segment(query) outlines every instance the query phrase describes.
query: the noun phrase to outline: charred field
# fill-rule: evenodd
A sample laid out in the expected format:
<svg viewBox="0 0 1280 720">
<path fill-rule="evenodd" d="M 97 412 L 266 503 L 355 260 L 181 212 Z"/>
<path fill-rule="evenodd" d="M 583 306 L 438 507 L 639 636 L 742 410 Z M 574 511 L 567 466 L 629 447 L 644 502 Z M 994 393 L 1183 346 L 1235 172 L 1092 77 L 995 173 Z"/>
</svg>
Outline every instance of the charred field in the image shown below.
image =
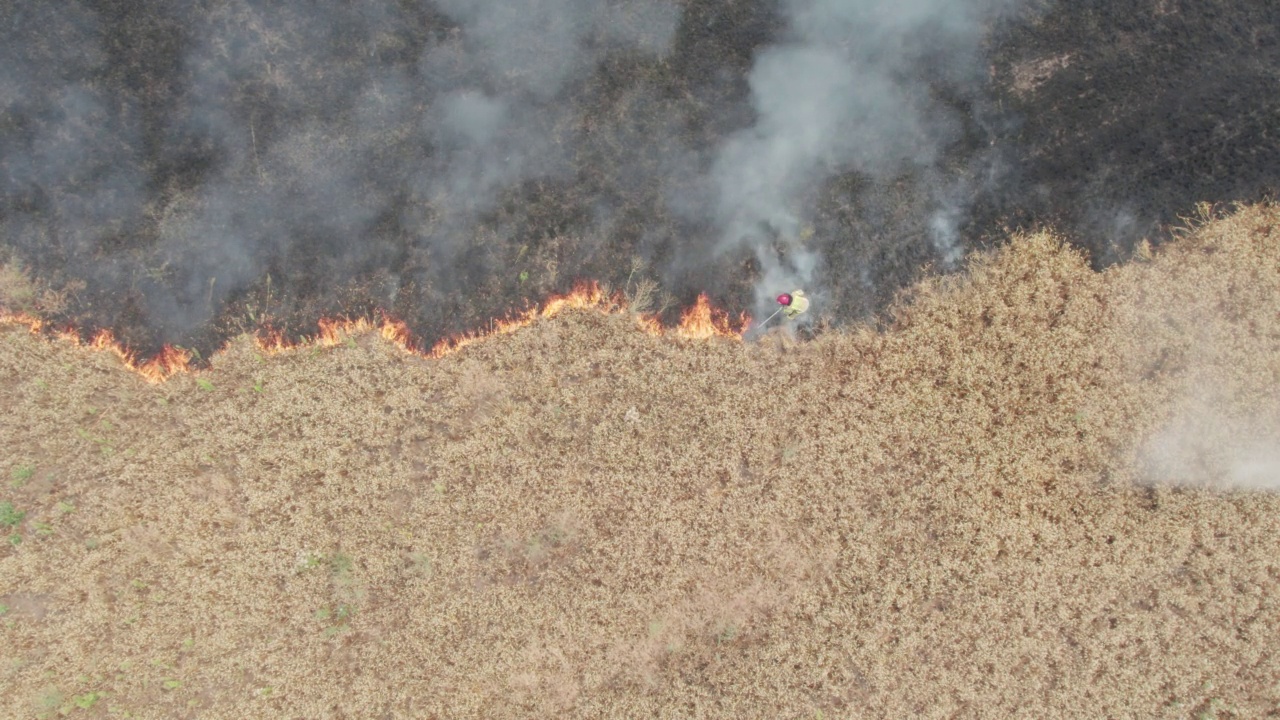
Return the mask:
<svg viewBox="0 0 1280 720">
<path fill-rule="evenodd" d="M 647 2 L 594 28 L 559 28 L 556 13 L 576 9 L 570 0 L 533 0 L 510 11 L 533 19 L 510 37 L 485 30 L 510 19 L 472 18 L 448 4 L 412 3 L 309 13 L 238 3 L 151 2 L 87 2 L 64 14 L 17 3 L 8 26 L 10 100 L 0 112 L 0 247 L 7 270 L 37 279 L 38 293 L 3 299 L 88 334 L 106 327 L 143 355 L 174 343 L 207 354 L 244 329 L 268 326 L 295 337 L 314 332 L 320 317 L 389 312 L 429 345 L 592 279 L 621 290 L 642 278 L 667 323 L 703 291 L 720 307 L 755 312 L 760 258 L 742 246 L 726 249 L 707 177 L 723 145 L 760 122 L 749 75 L 755 58 L 790 41 L 787 3 Z M 905 93 L 929 130 L 893 164 L 833 168 L 787 201 L 803 226 L 763 228 L 753 243 L 784 258 L 798 248 L 823 258 L 806 282 L 823 290 L 822 327 L 871 318 L 928 266 L 945 271 L 963 251 L 999 242 L 1009 228 L 1054 227 L 1081 241 L 1098 268 L 1124 258 L 1142 237 L 1158 244 L 1194 203 L 1260 200 L 1276 187 L 1278 11 L 1268 2 L 1018 3 L 952 50 L 925 23 L 895 39 L 910 48 L 876 72 Z M 894 108 L 865 109 L 865 126 L 895 121 Z M 463 115 L 462 139 L 432 129 L 450 124 L 450 112 Z"/>
</svg>

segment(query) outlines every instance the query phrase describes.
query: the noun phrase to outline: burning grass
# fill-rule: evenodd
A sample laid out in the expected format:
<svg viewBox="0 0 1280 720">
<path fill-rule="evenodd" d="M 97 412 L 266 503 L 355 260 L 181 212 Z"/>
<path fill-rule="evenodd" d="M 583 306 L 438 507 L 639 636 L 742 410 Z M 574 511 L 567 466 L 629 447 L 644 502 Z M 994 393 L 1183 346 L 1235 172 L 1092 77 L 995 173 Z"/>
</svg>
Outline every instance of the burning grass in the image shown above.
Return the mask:
<svg viewBox="0 0 1280 720">
<path fill-rule="evenodd" d="M 552 318 L 567 310 L 591 310 L 603 313 L 627 314 L 635 318 L 637 327 L 650 335 L 661 336 L 668 333 L 656 317 L 628 312 L 623 296 L 605 294 L 596 282 L 579 286 L 566 295 L 553 296 L 543 304 L 509 319 L 491 321 L 485 329 L 444 339 L 424 352 L 419 348 L 406 324 L 384 314 L 379 322 L 365 317 L 350 319 L 321 318 L 317 335 L 293 341 L 276 331 L 262 330 L 254 334 L 254 343 L 263 353 L 274 354 L 307 348 L 330 348 L 350 342 L 353 337 L 375 333 L 405 352 L 426 358 L 440 359 L 482 340 L 515 332 L 538 321 Z M 52 332 L 56 338 L 116 356 L 125 367 L 153 383 L 160 383 L 191 369 L 192 352 L 167 345 L 154 357 L 142 360 L 115 339 L 110 330 L 98 330 L 87 343 L 72 328 Z M 724 338 L 740 341 L 750 323 L 749 315 L 741 314 L 736 328 L 726 312 L 712 307 L 706 295 L 701 294 L 693 306 L 683 313 L 680 323 L 669 331 L 678 338 L 702 340 Z M 26 326 L 36 335 L 45 330 L 45 321 L 26 313 L 0 309 L 0 323 Z"/>
<path fill-rule="evenodd" d="M 786 717 L 1261 717 L 1278 705 L 1280 500 L 1255 488 L 1268 470 L 1250 460 L 1250 490 L 1232 484 L 1234 453 L 1280 445 L 1275 379 L 1280 376 L 1280 210 L 1256 206 L 1203 226 L 1155 255 L 1099 274 L 1050 235 L 1022 236 L 960 277 L 927 281 L 896 309 L 890 329 L 826 333 L 808 344 L 664 341 L 598 293 L 539 309 L 458 352 L 417 351 L 394 322 L 331 323 L 303 347 L 242 337 L 198 374 L 149 385 L 121 371 L 115 352 L 45 340 L 15 325 L 0 333 L 0 440 L 7 451 L 6 532 L 21 538 L 0 552 L 5 659 L 0 715 L 23 717 L 90 711 L 138 717 Z M 1183 442 L 1206 403 L 1234 429 L 1247 418 L 1247 444 L 1214 432 Z M 702 302 L 686 315 L 714 328 L 737 330 Z"/>
</svg>

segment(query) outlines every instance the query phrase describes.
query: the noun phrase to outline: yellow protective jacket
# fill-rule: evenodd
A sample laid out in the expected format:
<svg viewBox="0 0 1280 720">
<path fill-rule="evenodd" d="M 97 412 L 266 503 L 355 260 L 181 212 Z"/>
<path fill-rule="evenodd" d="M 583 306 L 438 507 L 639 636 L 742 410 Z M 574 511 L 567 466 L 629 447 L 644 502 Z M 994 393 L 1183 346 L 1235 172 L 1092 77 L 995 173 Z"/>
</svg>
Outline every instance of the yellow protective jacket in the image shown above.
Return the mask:
<svg viewBox="0 0 1280 720">
<path fill-rule="evenodd" d="M 810 304 L 803 291 L 798 289 L 790 293 L 792 298 L 790 305 L 786 306 L 783 312 L 784 316 L 788 319 L 794 319 L 808 310 Z"/>
</svg>

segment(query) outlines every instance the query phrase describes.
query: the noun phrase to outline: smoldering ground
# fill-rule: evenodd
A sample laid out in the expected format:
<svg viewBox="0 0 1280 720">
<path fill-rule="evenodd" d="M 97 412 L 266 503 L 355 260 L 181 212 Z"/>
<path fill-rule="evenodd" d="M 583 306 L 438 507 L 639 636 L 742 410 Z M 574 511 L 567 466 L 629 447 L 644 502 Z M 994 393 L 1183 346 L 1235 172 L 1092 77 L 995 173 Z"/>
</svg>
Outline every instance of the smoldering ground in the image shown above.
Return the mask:
<svg viewBox="0 0 1280 720">
<path fill-rule="evenodd" d="M 1250 198 L 1274 185 L 1276 109 L 1277 9 L 1261 1 L 1217 5 L 1139 0 L 1118 3 L 803 1 L 729 3 L 700 0 L 367 3 L 319 9 L 262 2 L 101 1 L 63 4 L 8 2 L 0 42 L 0 237 L 8 260 L 64 294 L 52 318 L 85 329 L 108 327 L 144 353 L 168 341 L 207 350 L 264 321 L 289 332 L 310 332 L 319 316 L 387 310 L 429 343 L 591 278 L 622 288 L 640 261 L 673 310 L 705 290 L 725 308 L 755 310 L 771 292 L 802 284 L 817 296 L 815 315 L 836 323 L 872 314 L 927 265 L 946 268 L 1010 224 L 1054 223 L 1076 234 L 1102 263 L 1121 257 L 1139 236 L 1154 237 L 1193 201 Z"/>
</svg>

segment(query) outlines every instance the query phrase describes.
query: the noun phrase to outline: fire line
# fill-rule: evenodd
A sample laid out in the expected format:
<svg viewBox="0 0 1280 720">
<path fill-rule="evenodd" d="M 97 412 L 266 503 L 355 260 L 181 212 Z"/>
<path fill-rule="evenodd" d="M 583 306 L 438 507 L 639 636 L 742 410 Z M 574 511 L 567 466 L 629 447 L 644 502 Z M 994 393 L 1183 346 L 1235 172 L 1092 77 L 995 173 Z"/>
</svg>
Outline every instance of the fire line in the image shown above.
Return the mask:
<svg viewBox="0 0 1280 720">
<path fill-rule="evenodd" d="M 608 314 L 628 313 L 625 301 L 620 295 L 607 295 L 596 282 L 580 285 L 566 295 L 553 296 L 540 306 L 529 309 L 510 318 L 492 321 L 488 328 L 443 339 L 427 350 L 421 349 L 414 341 L 406 324 L 385 315 L 378 321 L 363 317 L 355 319 L 320 319 L 318 334 L 292 342 L 276 331 L 262 330 L 254 335 L 255 345 L 265 354 L 276 354 L 306 347 L 331 347 L 343 344 L 349 337 L 376 332 L 384 339 L 411 354 L 430 359 L 440 359 L 487 338 L 509 334 L 543 319 L 551 318 L 566 310 L 593 310 Z M 705 294 L 700 294 L 694 305 L 683 312 L 680 323 L 672 328 L 664 328 L 656 317 L 635 313 L 637 328 L 652 336 L 697 340 L 720 338 L 741 341 L 751 319 L 743 312 L 735 325 L 725 311 L 713 307 Z M 167 345 L 154 357 L 141 361 L 108 330 L 99 330 L 86 343 L 73 329 L 53 330 L 52 335 L 83 347 L 116 355 L 125 367 L 152 383 L 162 383 L 176 375 L 191 372 L 192 354 L 184 349 Z M 33 334 L 42 334 L 48 325 L 45 320 L 23 313 L 8 312 L 0 308 L 0 324 L 26 325 Z"/>
</svg>

